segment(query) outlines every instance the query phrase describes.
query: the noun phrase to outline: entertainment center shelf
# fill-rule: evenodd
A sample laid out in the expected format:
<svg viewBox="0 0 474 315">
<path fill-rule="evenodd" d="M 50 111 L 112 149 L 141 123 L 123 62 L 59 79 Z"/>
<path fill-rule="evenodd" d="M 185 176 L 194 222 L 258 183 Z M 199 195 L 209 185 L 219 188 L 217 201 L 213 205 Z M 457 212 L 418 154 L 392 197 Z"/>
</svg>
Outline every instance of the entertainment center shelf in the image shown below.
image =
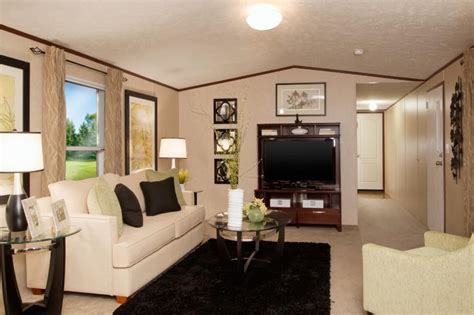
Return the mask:
<svg viewBox="0 0 474 315">
<path fill-rule="evenodd" d="M 341 202 L 340 179 L 340 149 L 339 145 L 340 127 L 339 123 L 302 123 L 298 124 L 258 124 L 258 147 L 259 169 L 259 182 L 254 194 L 259 198 L 263 198 L 267 206 L 271 209 L 284 211 L 291 215 L 293 224 L 298 226 L 307 224 L 316 225 L 333 225 L 341 232 Z"/>
</svg>

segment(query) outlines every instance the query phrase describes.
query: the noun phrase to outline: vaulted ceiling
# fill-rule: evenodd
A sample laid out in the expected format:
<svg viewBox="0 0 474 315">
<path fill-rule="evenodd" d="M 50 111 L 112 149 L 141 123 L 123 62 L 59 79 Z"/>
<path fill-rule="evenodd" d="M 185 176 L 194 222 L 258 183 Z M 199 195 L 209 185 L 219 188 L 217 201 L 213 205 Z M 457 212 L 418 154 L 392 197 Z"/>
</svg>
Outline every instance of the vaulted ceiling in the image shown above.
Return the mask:
<svg viewBox="0 0 474 315">
<path fill-rule="evenodd" d="M 248 7 L 257 1 L 235 0 L 82 0 L 0 0 L 1 24 L 52 41 L 178 88 L 186 87 L 291 65 L 300 65 L 423 79 L 474 44 L 474 1 L 389 0 L 385 1 L 320 1 L 315 0 L 259 1 L 274 4 L 283 13 L 283 22 L 275 29 L 261 32 L 250 29 L 244 20 Z M 354 48 L 365 48 L 365 54 L 357 57 L 351 53 Z"/>
</svg>

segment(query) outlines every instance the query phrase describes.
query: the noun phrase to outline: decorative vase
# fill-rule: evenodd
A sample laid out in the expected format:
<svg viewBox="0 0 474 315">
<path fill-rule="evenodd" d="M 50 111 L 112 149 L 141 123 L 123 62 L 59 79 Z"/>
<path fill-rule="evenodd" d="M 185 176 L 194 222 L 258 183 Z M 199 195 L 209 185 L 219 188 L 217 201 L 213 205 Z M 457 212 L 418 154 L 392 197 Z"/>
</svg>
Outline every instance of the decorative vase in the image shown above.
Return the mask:
<svg viewBox="0 0 474 315">
<path fill-rule="evenodd" d="M 255 223 L 262 222 L 264 218 L 264 215 L 260 208 L 256 207 L 250 207 L 250 209 L 248 211 L 248 218 L 250 222 Z"/>
<path fill-rule="evenodd" d="M 244 190 L 239 188 L 235 189 L 229 189 L 228 192 L 228 227 L 238 229 L 242 228 L 243 210 L 243 206 Z"/>
<path fill-rule="evenodd" d="M 187 190 L 185 188 L 185 184 L 183 183 L 184 184 L 180 184 L 180 187 L 182 191 L 183 191 Z"/>
</svg>

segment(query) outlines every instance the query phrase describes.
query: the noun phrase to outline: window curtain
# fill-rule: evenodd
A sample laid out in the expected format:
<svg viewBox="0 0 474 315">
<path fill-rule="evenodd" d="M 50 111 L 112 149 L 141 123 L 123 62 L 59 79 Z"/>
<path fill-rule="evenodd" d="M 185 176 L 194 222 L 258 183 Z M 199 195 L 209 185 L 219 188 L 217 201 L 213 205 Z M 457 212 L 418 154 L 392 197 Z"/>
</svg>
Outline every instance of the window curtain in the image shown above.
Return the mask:
<svg viewBox="0 0 474 315">
<path fill-rule="evenodd" d="M 49 195 L 48 184 L 65 179 L 66 134 L 66 109 L 64 89 L 65 75 L 65 54 L 64 50 L 51 46 L 46 49 L 43 66 L 43 88 L 42 111 L 42 133 L 44 164 L 44 169 L 41 180 L 41 193 L 43 197 Z"/>
<path fill-rule="evenodd" d="M 105 173 L 113 173 L 123 175 L 123 139 L 122 104 L 122 82 L 123 74 L 120 70 L 109 68 L 106 78 L 105 105 L 105 148 L 104 165 Z"/>
<path fill-rule="evenodd" d="M 474 74 L 474 49 L 470 48 L 464 52 L 464 69 L 463 92 L 464 97 L 463 110 L 464 158 L 463 156 L 464 179 L 463 183 L 464 197 L 465 227 L 465 235 L 470 236 L 474 231 L 474 147 L 474 98 Z"/>
</svg>

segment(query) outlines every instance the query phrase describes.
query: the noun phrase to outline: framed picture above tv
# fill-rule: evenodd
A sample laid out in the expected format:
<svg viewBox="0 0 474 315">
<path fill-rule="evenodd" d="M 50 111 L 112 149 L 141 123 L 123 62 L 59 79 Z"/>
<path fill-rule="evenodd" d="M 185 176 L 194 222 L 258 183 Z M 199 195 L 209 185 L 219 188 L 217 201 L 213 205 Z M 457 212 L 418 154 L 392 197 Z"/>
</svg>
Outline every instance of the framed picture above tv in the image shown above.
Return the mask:
<svg viewBox="0 0 474 315">
<path fill-rule="evenodd" d="M 280 83 L 276 84 L 276 116 L 294 116 L 297 114 L 300 116 L 326 116 L 326 82 L 319 82 L 317 83 Z"/>
</svg>

